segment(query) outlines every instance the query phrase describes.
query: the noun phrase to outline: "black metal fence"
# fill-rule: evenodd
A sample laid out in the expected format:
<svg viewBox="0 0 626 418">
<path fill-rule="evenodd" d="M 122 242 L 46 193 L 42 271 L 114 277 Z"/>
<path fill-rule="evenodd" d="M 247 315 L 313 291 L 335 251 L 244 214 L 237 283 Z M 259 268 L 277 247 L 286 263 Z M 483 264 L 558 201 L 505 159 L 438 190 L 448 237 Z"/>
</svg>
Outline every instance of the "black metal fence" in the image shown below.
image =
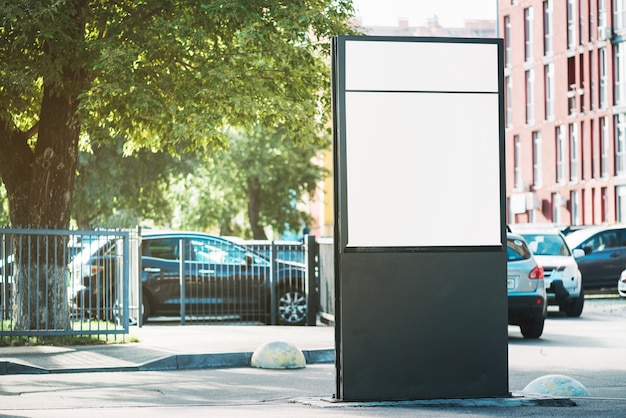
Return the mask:
<svg viewBox="0 0 626 418">
<path fill-rule="evenodd" d="M 131 255 L 131 238 L 136 244 L 137 235 L 131 231 L 86 231 L 19 229 L 0 229 L 0 336 L 45 336 L 123 334 L 127 333 L 134 298 L 135 311 L 138 309 L 138 296 L 130 287 L 131 266 L 136 266 Z M 82 259 L 85 249 L 92 248 L 109 241 L 118 242 L 115 253 L 108 254 L 119 261 L 115 270 L 108 270 L 109 264 L 100 261 L 90 265 Z"/>
<path fill-rule="evenodd" d="M 294 325 L 315 325 L 319 306 L 318 294 L 322 287 L 317 244 L 313 236 L 305 237 L 305 241 L 244 241 L 194 233 L 157 233 L 153 231 L 96 231 L 0 229 L 0 336 L 43 336 L 50 335 L 127 334 L 131 324 L 142 325 L 145 321 L 178 320 L 182 323 L 256 323 Z"/>
</svg>

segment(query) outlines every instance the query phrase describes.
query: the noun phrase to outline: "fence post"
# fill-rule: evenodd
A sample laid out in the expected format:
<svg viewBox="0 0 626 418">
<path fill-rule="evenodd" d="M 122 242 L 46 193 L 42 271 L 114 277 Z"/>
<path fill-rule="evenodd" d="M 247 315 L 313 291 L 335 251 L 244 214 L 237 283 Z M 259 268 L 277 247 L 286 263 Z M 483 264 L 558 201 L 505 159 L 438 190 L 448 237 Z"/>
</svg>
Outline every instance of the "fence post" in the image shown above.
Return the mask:
<svg viewBox="0 0 626 418">
<path fill-rule="evenodd" d="M 185 326 L 185 298 L 186 300 L 185 291 L 185 286 L 186 282 L 185 273 L 185 257 L 184 240 L 180 238 L 179 243 L 179 258 L 180 256 L 179 265 L 179 272 L 180 294 L 180 324 Z"/>
<path fill-rule="evenodd" d="M 277 259 L 277 254 L 275 241 L 272 241 L 270 248 L 270 308 L 270 321 L 271 325 L 277 325 L 278 321 L 277 314 L 277 302 L 276 291 L 277 293 L 276 285 L 277 281 L 275 277 L 277 273 L 276 265 Z"/>
<path fill-rule="evenodd" d="M 305 248 L 307 257 L 306 260 L 306 283 L 307 313 L 306 326 L 315 326 L 316 324 L 318 310 L 317 295 L 317 276 L 316 261 L 318 253 L 318 246 L 314 235 L 306 235 L 304 242 L 307 244 Z"/>
</svg>

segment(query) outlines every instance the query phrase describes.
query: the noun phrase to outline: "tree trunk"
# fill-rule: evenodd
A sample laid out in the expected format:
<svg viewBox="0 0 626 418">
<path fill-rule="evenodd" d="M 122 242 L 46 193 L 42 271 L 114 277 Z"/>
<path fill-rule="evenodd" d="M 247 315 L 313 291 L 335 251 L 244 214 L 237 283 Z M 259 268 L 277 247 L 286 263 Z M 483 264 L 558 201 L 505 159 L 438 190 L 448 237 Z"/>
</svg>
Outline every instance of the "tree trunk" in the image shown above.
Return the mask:
<svg viewBox="0 0 626 418">
<path fill-rule="evenodd" d="M 79 125 L 77 118 L 77 98 L 52 94 L 49 88 L 45 88 L 42 103 L 37 142 L 30 170 L 22 166 L 20 171 L 29 174 L 19 188 L 13 189 L 8 193 L 9 197 L 11 222 L 14 227 L 26 228 L 65 229 L 69 228 L 74 177 L 78 147 Z M 62 255 L 66 251 L 50 251 L 50 246 L 42 244 L 35 240 L 22 239 L 15 246 L 16 275 L 14 275 L 13 314 L 16 329 L 24 330 L 61 329 L 68 329 L 70 325 L 68 310 L 66 282 L 66 260 Z M 3 172 L 3 179 L 12 175 Z"/>
<path fill-rule="evenodd" d="M 263 227 L 260 223 L 261 190 L 261 185 L 258 178 L 247 178 L 247 185 L 248 207 L 248 216 L 254 240 L 267 240 L 267 236 Z"/>
</svg>

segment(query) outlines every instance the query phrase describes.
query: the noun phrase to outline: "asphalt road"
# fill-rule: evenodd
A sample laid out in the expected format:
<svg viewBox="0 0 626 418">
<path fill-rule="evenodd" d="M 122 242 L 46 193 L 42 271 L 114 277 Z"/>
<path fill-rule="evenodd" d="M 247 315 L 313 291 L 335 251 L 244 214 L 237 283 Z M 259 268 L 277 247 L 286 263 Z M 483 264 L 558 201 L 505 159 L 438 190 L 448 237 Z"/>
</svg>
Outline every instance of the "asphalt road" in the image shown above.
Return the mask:
<svg viewBox="0 0 626 418">
<path fill-rule="evenodd" d="M 520 391 L 535 378 L 551 374 L 565 375 L 580 381 L 589 390 L 590 398 L 570 398 L 577 406 L 532 405 L 528 406 L 463 402 L 458 404 L 391 403 L 363 404 L 329 402 L 335 388 L 334 364 L 310 365 L 300 370 L 269 370 L 245 368 L 152 372 L 124 372 L 3 376 L 0 380 L 0 415 L 20 417 L 126 417 L 204 416 L 221 417 L 314 417 L 327 416 L 350 417 L 460 417 L 543 416 L 566 417 L 622 417 L 626 415 L 626 299 L 587 299 L 582 318 L 566 318 L 552 311 L 546 324 L 543 337 L 538 340 L 524 340 L 516 327 L 509 327 L 509 387 L 512 392 Z"/>
</svg>

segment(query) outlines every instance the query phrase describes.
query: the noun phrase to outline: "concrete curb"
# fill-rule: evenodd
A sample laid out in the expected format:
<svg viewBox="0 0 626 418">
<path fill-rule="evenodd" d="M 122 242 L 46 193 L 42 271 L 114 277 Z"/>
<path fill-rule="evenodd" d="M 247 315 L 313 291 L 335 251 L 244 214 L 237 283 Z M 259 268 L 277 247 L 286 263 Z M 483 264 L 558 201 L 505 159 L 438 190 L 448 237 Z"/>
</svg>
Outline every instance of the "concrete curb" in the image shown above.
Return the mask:
<svg viewBox="0 0 626 418">
<path fill-rule="evenodd" d="M 47 368 L 29 364 L 10 361 L 0 361 L 0 375 L 35 374 L 74 373 L 145 371 L 188 370 L 193 369 L 250 367 L 251 352 L 233 353 L 189 354 L 179 354 L 171 355 L 137 365 L 125 366 L 109 366 L 105 365 L 92 367 L 68 366 L 61 368 Z M 302 350 L 308 364 L 334 363 L 335 359 L 335 349 L 322 349 L 318 350 Z"/>
<path fill-rule="evenodd" d="M 576 406 L 575 402 L 568 398 L 562 397 L 535 396 L 516 392 L 509 397 L 485 398 L 433 399 L 417 400 L 395 401 L 375 401 L 367 402 L 339 401 L 335 399 L 315 398 L 303 398 L 290 400 L 295 403 L 323 408 L 377 407 L 398 406 L 407 406 L 430 407 L 440 408 L 445 407 L 525 407 L 529 406 L 570 407 Z"/>
</svg>

